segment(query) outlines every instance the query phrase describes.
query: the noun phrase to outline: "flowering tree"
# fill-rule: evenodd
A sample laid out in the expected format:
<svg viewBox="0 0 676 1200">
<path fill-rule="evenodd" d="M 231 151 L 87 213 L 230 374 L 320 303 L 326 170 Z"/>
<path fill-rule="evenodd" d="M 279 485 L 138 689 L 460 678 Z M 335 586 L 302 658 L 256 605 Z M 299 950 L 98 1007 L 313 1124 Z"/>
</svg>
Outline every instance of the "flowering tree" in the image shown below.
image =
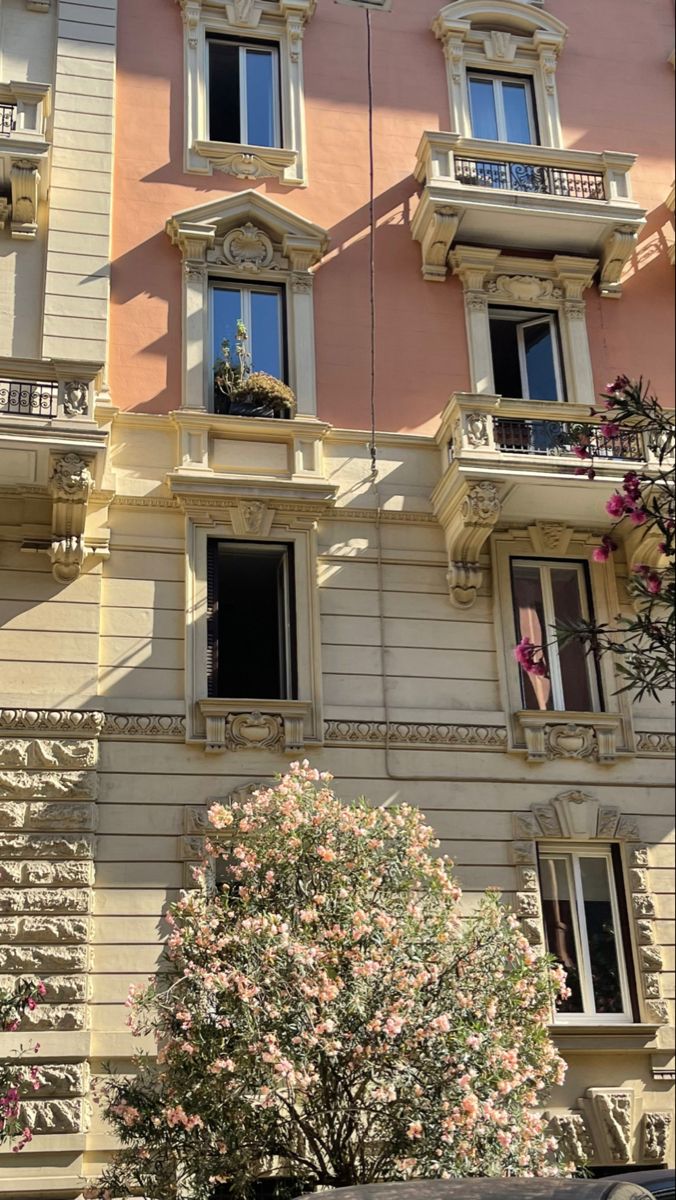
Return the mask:
<svg viewBox="0 0 676 1200">
<path fill-rule="evenodd" d="M 633 381 L 624 375 L 608 386 L 601 402 L 603 419 L 599 432 L 622 453 L 630 439 L 643 436 L 651 450 L 653 461 L 640 469 L 626 472 L 621 489 L 614 491 L 605 508 L 616 524 L 605 536 L 592 555 L 597 562 L 606 562 L 619 549 L 614 530 L 621 522 L 644 530 L 643 545 L 654 550 L 658 565 L 642 562 L 635 564 L 629 590 L 636 607 L 633 615 L 619 618 L 611 625 L 584 620 L 558 625 L 554 631 L 560 644 L 579 639 L 594 656 L 612 652 L 618 659 L 617 670 L 625 682 L 620 691 L 631 691 L 637 699 L 674 691 L 674 617 L 675 583 L 674 575 L 676 514 L 673 466 L 674 438 L 673 413 L 668 412 L 640 381 Z M 533 676 L 548 676 L 547 646 L 538 646 L 525 636 L 513 651 L 522 669 Z M 576 473 L 595 479 L 591 438 L 583 430 L 574 451 L 583 462 Z"/>
<path fill-rule="evenodd" d="M 168 971 L 129 999 L 133 1031 L 153 1034 L 159 1046 L 157 1061 L 140 1057 L 134 1077 L 110 1079 L 102 1091 L 105 1113 L 125 1147 L 88 1196 L 110 1199 L 132 1194 L 205 1200 L 221 1182 L 236 1196 L 265 1174 L 292 1177 L 296 1193 L 314 1187 L 436 1176 L 557 1174 L 556 1147 L 535 1110 L 566 1070 L 546 1030 L 555 996 L 567 993 L 562 970 L 534 952 L 514 919 L 489 892 L 472 918 L 460 919 L 461 894 L 417 809 L 344 805 L 329 788 L 330 778 L 303 764 L 245 801 L 210 809 L 217 887 L 210 887 L 208 861 L 196 872 L 197 888 L 171 909 Z"/>
<path fill-rule="evenodd" d="M 17 1138 L 12 1150 L 19 1153 L 32 1138 L 31 1129 L 21 1121 L 21 1094 L 28 1087 L 38 1090 L 40 1086 L 39 1069 L 34 1066 L 28 1068 L 15 1057 L 0 1059 L 0 1146 Z M 42 981 L 36 984 L 27 980 L 18 980 L 12 993 L 0 993 L 0 1032 L 14 1032 L 19 1029 L 22 1017 L 26 1010 L 34 1010 L 39 1000 L 47 991 Z"/>
</svg>

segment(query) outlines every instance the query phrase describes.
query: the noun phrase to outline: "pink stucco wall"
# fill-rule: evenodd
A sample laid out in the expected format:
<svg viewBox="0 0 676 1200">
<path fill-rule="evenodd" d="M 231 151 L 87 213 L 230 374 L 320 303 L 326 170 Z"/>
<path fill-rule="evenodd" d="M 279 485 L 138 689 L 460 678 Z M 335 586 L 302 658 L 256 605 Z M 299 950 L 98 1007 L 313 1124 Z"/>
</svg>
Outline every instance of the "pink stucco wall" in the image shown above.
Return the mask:
<svg viewBox="0 0 676 1200">
<path fill-rule="evenodd" d="M 634 197 L 649 213 L 622 300 L 601 300 L 594 289 L 587 293 L 593 363 L 598 388 L 619 370 L 649 376 L 666 403 L 673 404 L 673 361 L 664 333 L 673 305 L 673 272 L 665 251 L 664 230 L 671 218 L 663 203 L 673 177 L 673 70 L 666 60 L 673 44 L 673 0 L 574 0 L 547 0 L 547 9 L 569 26 L 569 37 L 557 75 L 565 145 L 572 149 L 629 151 L 640 155 L 633 172 Z M 247 187 L 222 174 L 204 178 L 183 173 L 183 29 L 175 0 L 120 0 L 113 250 L 113 307 L 111 337 L 111 382 L 116 405 L 152 412 L 168 411 L 180 405 L 181 276 L 179 255 L 164 235 L 165 220 L 175 212 Z M 450 128 L 444 54 L 429 28 L 441 0 L 394 0 L 394 12 L 373 16 L 377 155 L 378 425 L 385 430 L 433 432 L 438 414 L 451 392 L 470 388 L 462 296 L 457 280 L 425 284 L 420 274 L 420 250 L 409 231 L 418 191 L 412 172 L 421 131 Z M 332 248 L 318 272 L 315 295 L 319 416 L 345 428 L 368 427 L 368 190 L 364 14 L 321 0 L 304 42 L 310 186 L 296 190 L 267 180 L 259 190 L 328 229 Z"/>
</svg>

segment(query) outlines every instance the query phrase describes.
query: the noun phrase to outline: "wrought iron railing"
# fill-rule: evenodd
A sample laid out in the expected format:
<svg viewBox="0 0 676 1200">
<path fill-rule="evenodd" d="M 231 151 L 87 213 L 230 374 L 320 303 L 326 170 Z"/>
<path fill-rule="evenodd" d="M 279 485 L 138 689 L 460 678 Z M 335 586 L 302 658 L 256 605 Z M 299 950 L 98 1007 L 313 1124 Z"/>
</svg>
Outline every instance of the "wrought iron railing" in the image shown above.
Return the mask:
<svg viewBox="0 0 676 1200">
<path fill-rule="evenodd" d="M 603 174 L 565 169 L 543 165 L 518 162 L 481 160 L 455 157 L 455 171 L 458 182 L 468 186 L 479 186 L 587 200 L 606 200 Z"/>
<path fill-rule="evenodd" d="M 32 381 L 0 379 L 0 416 L 5 415 L 50 418 L 58 416 L 58 396 L 59 386 L 57 382 Z"/>
<path fill-rule="evenodd" d="M 495 444 L 500 451 L 509 453 L 553 456 L 574 454 L 574 447 L 585 444 L 592 459 L 610 460 L 617 459 L 639 461 L 644 458 L 644 447 L 641 435 L 627 430 L 611 438 L 605 437 L 597 426 L 573 422 L 560 422 L 540 420 L 495 418 L 493 423 Z"/>
<path fill-rule="evenodd" d="M 0 103 L 0 136 L 8 136 L 13 132 L 16 127 L 16 104 Z"/>
</svg>

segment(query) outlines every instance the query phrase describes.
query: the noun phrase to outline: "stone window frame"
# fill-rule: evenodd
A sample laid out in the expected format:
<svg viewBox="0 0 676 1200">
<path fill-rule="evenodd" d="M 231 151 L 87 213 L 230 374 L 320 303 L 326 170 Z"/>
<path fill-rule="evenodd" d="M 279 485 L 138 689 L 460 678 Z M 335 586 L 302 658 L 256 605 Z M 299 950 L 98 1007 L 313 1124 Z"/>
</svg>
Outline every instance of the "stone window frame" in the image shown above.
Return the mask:
<svg viewBox="0 0 676 1200">
<path fill-rule="evenodd" d="M 668 1005 L 663 997 L 662 978 L 664 963 L 661 949 L 657 943 L 655 900 L 649 889 L 649 855 L 647 845 L 642 842 L 638 821 L 624 815 L 618 806 L 605 804 L 589 793 L 574 789 L 559 794 L 548 801 L 531 804 L 530 811 L 513 814 L 512 858 L 517 872 L 516 914 L 531 945 L 544 953 L 546 942 L 541 903 L 537 851 L 538 843 L 560 842 L 563 847 L 577 843 L 619 844 L 621 854 L 632 956 L 639 1006 L 638 1020 L 643 1023 L 661 1026 L 668 1022 Z M 570 1022 L 556 1027 L 563 1032 L 571 1027 Z M 594 1025 L 586 1025 L 592 1035 Z"/>
<path fill-rule="evenodd" d="M 626 693 L 618 692 L 619 682 L 611 656 L 603 656 L 598 666 L 604 708 L 598 712 L 558 712 L 523 709 L 519 670 L 512 651 L 516 640 L 512 599 L 510 560 L 516 558 L 586 562 L 592 609 L 598 621 L 608 624 L 621 607 L 612 563 L 597 563 L 592 553 L 600 543 L 600 535 L 574 529 L 562 523 L 536 521 L 532 527 L 493 531 L 491 538 L 495 630 L 498 650 L 498 666 L 503 707 L 507 717 L 509 751 L 526 755 L 528 761 L 535 763 L 563 759 L 576 759 L 611 765 L 621 756 L 636 754 L 631 701 Z"/>
<path fill-rule="evenodd" d="M 592 284 L 599 264 L 597 259 L 567 255 L 554 255 L 552 259 L 539 259 L 506 253 L 498 249 L 458 245 L 449 257 L 455 274 L 463 285 L 470 366 L 471 390 L 474 394 L 495 395 L 493 364 L 490 331 L 489 308 L 500 306 L 541 312 L 545 315 L 557 314 L 566 398 L 555 404 L 591 406 L 594 402 L 595 391 L 586 315 L 584 293 Z"/>
<path fill-rule="evenodd" d="M 272 5 L 264 0 L 178 0 L 184 24 L 184 128 L 184 163 L 186 172 L 212 175 L 215 170 L 245 180 L 274 178 L 290 186 L 307 186 L 307 157 L 303 68 L 303 40 L 305 29 L 316 9 L 316 0 L 276 0 Z M 272 148 L 211 141 L 208 135 L 208 35 L 216 33 L 241 39 L 270 40 L 279 49 L 282 146 Z"/>
<path fill-rule="evenodd" d="M 319 599 L 316 584 L 317 541 L 316 513 L 299 504 L 291 513 L 276 507 L 274 497 L 268 503 L 246 494 L 228 501 L 209 501 L 205 507 L 187 498 L 184 504 L 187 520 L 186 553 L 186 741 L 201 743 L 207 753 L 237 753 L 268 751 L 278 754 L 302 752 L 308 743 L 321 744 L 323 737 L 321 650 Z M 253 541 L 283 543 L 293 546 L 296 635 L 296 698 L 288 701 L 208 697 L 208 647 L 207 544 L 210 539 L 249 542 Z"/>
<path fill-rule="evenodd" d="M 328 246 L 328 232 L 257 192 L 248 190 L 177 214 L 167 222 L 166 233 L 181 252 L 183 264 L 183 336 L 182 409 L 206 412 L 213 387 L 211 325 L 209 307 L 209 282 L 221 279 L 243 284 L 283 284 L 286 314 L 288 382 L 296 396 L 299 415 L 316 415 L 316 383 L 313 267 L 321 260 Z"/>
<path fill-rule="evenodd" d="M 454 0 L 442 9 L 432 25 L 433 32 L 443 45 L 447 68 L 450 114 L 450 130 L 466 138 L 473 138 L 467 76 L 469 72 L 479 70 L 528 76 L 532 80 L 540 146 L 562 149 L 563 140 L 556 81 L 557 62 L 567 37 L 567 27 L 559 20 L 543 10 L 538 0 Z M 472 28 L 477 23 L 484 28 Z"/>
</svg>

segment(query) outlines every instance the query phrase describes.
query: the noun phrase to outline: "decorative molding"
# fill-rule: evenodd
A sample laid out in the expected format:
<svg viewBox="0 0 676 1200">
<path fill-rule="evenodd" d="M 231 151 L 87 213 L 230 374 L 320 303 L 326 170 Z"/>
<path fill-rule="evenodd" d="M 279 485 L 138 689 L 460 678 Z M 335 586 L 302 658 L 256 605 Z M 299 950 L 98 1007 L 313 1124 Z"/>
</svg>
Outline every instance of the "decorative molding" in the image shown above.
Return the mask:
<svg viewBox="0 0 676 1200">
<path fill-rule="evenodd" d="M 66 416 L 87 416 L 89 412 L 89 388 L 86 382 L 79 380 L 65 382 L 63 386 L 63 408 Z"/>
<path fill-rule="evenodd" d="M 668 1022 L 668 1010 L 662 994 L 663 959 L 658 945 L 655 925 L 656 905 L 649 888 L 648 871 L 648 849 L 640 840 L 640 832 L 635 819 L 623 815 L 618 807 L 600 803 L 595 797 L 578 789 L 558 794 L 549 802 L 533 804 L 528 812 L 514 814 L 512 853 L 521 890 L 517 894 L 517 914 L 522 920 L 525 934 L 534 946 L 545 947 L 545 937 L 536 867 L 538 842 L 551 840 L 621 842 L 627 870 L 629 920 L 633 923 L 635 943 L 639 951 L 636 967 L 640 990 L 640 999 L 645 1019 L 662 1025 Z"/>
<path fill-rule="evenodd" d="M 521 710 L 514 715 L 525 739 L 527 759 L 531 762 L 541 762 L 561 758 L 588 759 L 611 765 L 617 758 L 618 738 L 622 732 L 622 717 L 618 714 L 584 713 L 566 714 L 565 719 L 557 719 L 557 714 L 549 711 L 531 710 Z"/>
<path fill-rule="evenodd" d="M 492 298 L 506 300 L 510 299 L 530 303 L 553 299 L 560 300 L 564 294 L 562 286 L 557 286 L 552 278 L 541 278 L 534 275 L 503 275 L 498 276 L 487 284 L 486 290 Z"/>
<path fill-rule="evenodd" d="M 261 703 L 258 709 L 252 710 L 250 703 L 211 698 L 199 701 L 198 707 L 206 723 L 205 749 L 207 753 L 217 753 L 263 749 L 293 753 L 304 748 L 306 738 L 305 725 L 311 711 L 311 704 L 303 701 L 273 701 Z"/>
<path fill-rule="evenodd" d="M 251 221 L 232 230 L 226 234 L 223 240 L 222 249 L 224 260 L 235 269 L 243 269 L 255 274 L 271 265 L 274 255 L 274 248 L 271 238 Z"/>
<path fill-rule="evenodd" d="M 673 1122 L 673 1113 L 664 1111 L 658 1112 L 651 1111 L 644 1113 L 642 1123 L 642 1157 L 649 1163 L 661 1163 L 668 1161 L 671 1145 Z"/>
<path fill-rule="evenodd" d="M 88 502 L 95 483 L 90 468 L 92 462 L 74 453 L 70 453 L 54 460 L 49 485 L 52 502 L 52 538 L 48 552 L 52 565 L 54 578 L 60 583 L 70 583 L 79 576 L 87 556 L 92 552 L 85 543 L 85 531 Z"/>
<path fill-rule="evenodd" d="M 41 179 L 38 162 L 30 159 L 15 159 L 12 164 L 9 174 L 11 193 L 11 219 L 10 228 L 12 237 L 21 240 L 34 240 L 37 235 L 38 226 L 37 221 L 40 183 Z"/>
<path fill-rule="evenodd" d="M 30 709 L 24 708 L 0 708 L 0 732 L 28 731 L 35 733 L 52 733 L 66 736 L 86 734 L 96 738 L 102 730 L 106 718 L 103 713 L 94 711 Z"/>
<path fill-rule="evenodd" d="M 569 1113 L 545 1114 L 548 1124 L 548 1130 L 557 1140 L 559 1150 L 568 1161 L 577 1164 L 586 1162 L 591 1159 L 594 1154 L 594 1147 L 590 1131 L 582 1113 Z"/>
<path fill-rule="evenodd" d="M 290 186 L 306 186 L 306 148 L 302 48 L 305 29 L 316 9 L 316 0 L 276 0 L 272 3 L 264 3 L 260 0 L 219 0 L 218 5 L 212 5 L 209 0 L 177 0 L 181 9 L 185 33 L 184 57 L 185 97 L 185 166 L 187 171 L 205 174 L 220 171 L 242 179 L 275 178 Z M 208 93 L 207 56 L 205 47 L 207 32 L 239 37 L 248 35 L 276 45 L 279 52 L 282 147 L 265 147 L 210 141 L 205 97 Z"/>
<path fill-rule="evenodd" d="M 447 577 L 451 603 L 457 608 L 470 608 L 475 601 L 483 578 L 478 556 L 496 524 L 501 512 L 500 495 L 497 487 L 492 481 L 479 481 L 471 483 L 459 480 L 449 467 L 432 494 L 433 510 L 444 530 L 449 566 Z"/>
<path fill-rule="evenodd" d="M 270 534 L 275 515 L 275 510 L 267 506 L 264 502 L 256 500 L 241 500 L 237 506 L 231 509 L 231 519 L 234 531 L 238 536 L 267 538 Z"/>
<path fill-rule="evenodd" d="M 669 733 L 645 731 L 638 731 L 636 735 L 637 743 L 637 753 L 644 756 L 673 758 L 676 753 L 676 735 Z"/>
<path fill-rule="evenodd" d="M 629 1162 L 631 1155 L 631 1141 L 633 1132 L 635 1099 L 633 1089 L 619 1089 L 600 1087 L 587 1088 L 580 1104 L 592 1133 L 592 1137 L 595 1148 L 595 1156 L 601 1164 L 615 1165 Z"/>
<path fill-rule="evenodd" d="M 50 12 L 52 0 L 25 0 L 27 10 L 32 12 L 41 13 L 45 13 Z"/>
<path fill-rule="evenodd" d="M 327 743 L 346 745 L 407 745 L 444 747 L 455 750 L 462 749 L 499 751 L 507 749 L 507 729 L 499 726 L 393 722 L 346 720 L 330 720 L 325 722 L 325 739 Z"/>
<path fill-rule="evenodd" d="M 553 552 L 565 556 L 567 552 L 575 531 L 565 523 L 544 521 L 537 520 L 533 525 L 528 527 L 528 532 L 534 552 L 545 557 Z"/>
</svg>

